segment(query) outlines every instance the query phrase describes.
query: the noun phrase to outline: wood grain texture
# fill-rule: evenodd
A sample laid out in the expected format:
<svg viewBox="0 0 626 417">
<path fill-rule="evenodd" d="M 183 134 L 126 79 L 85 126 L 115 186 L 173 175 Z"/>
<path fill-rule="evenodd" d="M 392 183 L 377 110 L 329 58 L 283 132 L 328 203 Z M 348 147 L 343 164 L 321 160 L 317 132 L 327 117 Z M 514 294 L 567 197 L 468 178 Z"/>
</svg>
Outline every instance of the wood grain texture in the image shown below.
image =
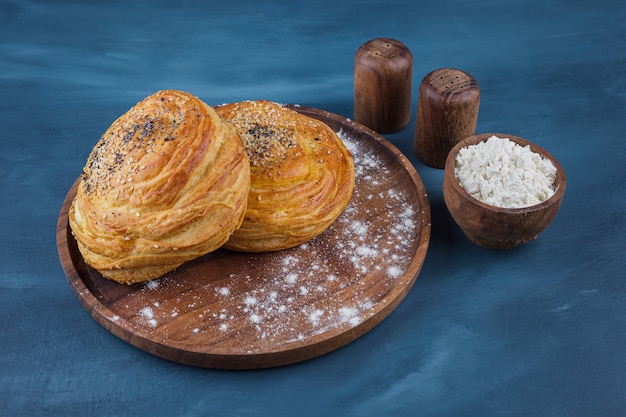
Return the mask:
<svg viewBox="0 0 626 417">
<path fill-rule="evenodd" d="M 57 244 L 60 259 L 71 287 L 84 307 L 99 324 L 121 339 L 142 350 L 175 362 L 203 367 L 227 369 L 248 369 L 273 367 L 307 360 L 334 350 L 354 340 L 376 326 L 396 308 L 413 286 L 425 258 L 430 237 L 430 209 L 425 189 L 417 173 L 400 151 L 373 131 L 339 116 L 315 109 L 293 106 L 297 111 L 318 118 L 340 133 L 354 154 L 357 171 L 356 187 L 350 204 L 342 216 L 322 235 L 299 247 L 279 252 L 252 254 L 232 252 L 222 249 L 190 262 L 159 279 L 132 286 L 121 285 L 105 279 L 82 260 L 67 224 L 67 212 L 76 189 L 76 183 L 68 193 L 58 219 Z"/>
<path fill-rule="evenodd" d="M 396 40 L 387 38 L 379 38 L 368 41 L 359 48 L 355 56 L 354 69 L 354 120 L 380 133 L 390 133 L 398 131 L 406 127 L 410 119 L 413 58 L 409 49 L 402 43 Z"/>
<path fill-rule="evenodd" d="M 536 238 L 546 228 L 550 225 L 559 211 L 566 187 L 566 178 L 564 170 L 557 160 L 544 149 L 529 141 L 515 136 L 501 133 L 486 133 L 467 138 L 455 146 L 450 152 L 446 161 L 444 174 L 443 193 L 445 203 L 452 217 L 470 241 L 482 247 L 499 250 L 510 249 L 520 244 Z M 508 138 L 522 146 L 529 146 L 532 151 L 539 154 L 544 158 L 550 159 L 557 169 L 557 173 L 555 181 L 555 193 L 548 200 L 533 206 L 521 208 L 505 208 L 495 207 L 484 203 L 473 197 L 463 189 L 455 175 L 456 155 L 461 148 L 476 144 L 487 139 L 493 135 L 502 138 Z"/>
<path fill-rule="evenodd" d="M 420 85 L 417 108 L 416 125 L 414 135 L 414 151 L 416 155 L 423 163 L 436 168 L 443 168 L 449 151 L 460 141 L 475 134 L 480 101 L 480 91 L 478 83 L 472 76 L 463 71 L 449 68 L 435 70 L 426 75 Z"/>
</svg>

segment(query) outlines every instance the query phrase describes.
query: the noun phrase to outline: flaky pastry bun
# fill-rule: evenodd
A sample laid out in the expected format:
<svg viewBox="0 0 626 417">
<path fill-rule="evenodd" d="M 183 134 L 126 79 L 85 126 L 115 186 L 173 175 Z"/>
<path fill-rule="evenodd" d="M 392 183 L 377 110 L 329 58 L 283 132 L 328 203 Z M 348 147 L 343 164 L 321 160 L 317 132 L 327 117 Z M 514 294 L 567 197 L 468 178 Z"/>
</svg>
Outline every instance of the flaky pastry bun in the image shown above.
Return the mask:
<svg viewBox="0 0 626 417">
<path fill-rule="evenodd" d="M 89 156 L 69 212 L 69 223 L 85 262 L 111 280 L 131 284 L 157 278 L 186 262 L 219 248 L 242 222 L 246 207 L 250 181 L 249 164 L 243 144 L 235 130 L 219 118 L 211 107 L 189 93 L 173 90 L 164 90 L 147 97 L 113 122 L 98 142 Z"/>
<path fill-rule="evenodd" d="M 306 242 L 326 230 L 344 210 L 350 200 L 354 186 L 354 164 L 352 156 L 337 134 L 325 123 L 269 101 L 244 101 L 215 107 L 217 114 L 236 128 L 244 143 L 251 166 L 251 184 L 246 213 L 241 227 L 232 234 L 224 247 L 233 250 L 251 252 L 273 251 L 290 248 Z"/>
</svg>

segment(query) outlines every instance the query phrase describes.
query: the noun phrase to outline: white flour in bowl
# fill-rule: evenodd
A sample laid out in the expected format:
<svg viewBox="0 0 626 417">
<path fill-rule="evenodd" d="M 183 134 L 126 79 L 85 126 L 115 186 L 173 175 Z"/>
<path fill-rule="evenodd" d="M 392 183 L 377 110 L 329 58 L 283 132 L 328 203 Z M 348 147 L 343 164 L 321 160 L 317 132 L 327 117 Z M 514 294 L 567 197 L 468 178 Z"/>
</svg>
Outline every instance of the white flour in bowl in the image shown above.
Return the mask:
<svg viewBox="0 0 626 417">
<path fill-rule="evenodd" d="M 460 149 L 456 157 L 455 175 L 461 186 L 466 191 L 473 197 L 489 205 L 505 208 L 515 208 L 526 207 L 538 204 L 550 198 L 555 192 L 554 182 L 557 170 L 551 161 L 532 151 L 529 146 L 522 146 L 507 138 L 500 138 L 496 136 L 491 136 L 485 141 Z"/>
</svg>

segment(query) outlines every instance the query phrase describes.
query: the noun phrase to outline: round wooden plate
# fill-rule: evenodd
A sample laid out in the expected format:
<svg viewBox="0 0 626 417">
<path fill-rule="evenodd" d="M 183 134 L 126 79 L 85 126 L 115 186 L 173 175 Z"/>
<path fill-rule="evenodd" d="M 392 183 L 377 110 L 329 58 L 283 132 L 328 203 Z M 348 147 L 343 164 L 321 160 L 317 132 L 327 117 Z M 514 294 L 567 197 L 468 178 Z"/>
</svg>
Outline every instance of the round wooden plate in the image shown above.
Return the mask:
<svg viewBox="0 0 626 417">
<path fill-rule="evenodd" d="M 280 252 L 256 254 L 238 253 L 221 249 L 188 263 L 158 279 L 130 286 L 109 281 L 84 263 L 68 225 L 68 209 L 75 195 L 78 179 L 68 192 L 59 215 L 57 227 L 57 245 L 59 257 L 70 284 L 83 306 L 99 324 L 121 339 L 142 350 L 174 362 L 209 368 L 232 369 L 264 368 L 289 364 L 320 356 L 353 341 L 377 325 L 395 309 L 411 289 L 423 264 L 430 238 L 431 213 L 425 188 L 413 166 L 398 149 L 379 135 L 354 121 L 318 109 L 289 105 L 292 109 L 325 122 L 339 134 L 354 155 L 356 176 L 354 193 L 348 207 L 326 232 L 302 246 Z"/>
</svg>

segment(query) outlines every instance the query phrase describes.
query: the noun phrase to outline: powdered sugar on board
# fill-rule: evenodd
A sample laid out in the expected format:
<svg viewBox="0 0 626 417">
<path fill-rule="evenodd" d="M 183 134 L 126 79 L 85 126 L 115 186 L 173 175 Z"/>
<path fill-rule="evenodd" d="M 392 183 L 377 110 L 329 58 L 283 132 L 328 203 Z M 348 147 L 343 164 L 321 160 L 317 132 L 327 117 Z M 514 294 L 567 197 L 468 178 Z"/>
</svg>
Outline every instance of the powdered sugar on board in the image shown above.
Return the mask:
<svg viewBox="0 0 626 417">
<path fill-rule="evenodd" d="M 206 262 L 233 262 L 232 271 L 225 276 L 213 277 L 211 267 L 199 263 L 183 266 L 193 272 L 194 279 L 178 280 L 175 272 L 146 283 L 130 297 L 124 299 L 124 310 L 137 312 L 125 319 L 138 329 L 183 343 L 196 344 L 200 339 L 220 348 L 222 342 L 232 349 L 232 340 L 237 339 L 241 354 L 264 352 L 269 344 L 278 347 L 303 341 L 326 332 L 341 331 L 357 326 L 376 313 L 378 304 L 385 302 L 390 290 L 404 280 L 414 278 L 404 276 L 415 252 L 415 238 L 420 232 L 420 209 L 406 185 L 388 180 L 394 175 L 387 156 L 379 155 L 342 131 L 339 135 L 353 155 L 355 163 L 355 187 L 351 201 L 343 213 L 328 230 L 316 238 L 295 248 L 270 254 L 221 253 L 214 258 L 207 254 Z"/>
</svg>

